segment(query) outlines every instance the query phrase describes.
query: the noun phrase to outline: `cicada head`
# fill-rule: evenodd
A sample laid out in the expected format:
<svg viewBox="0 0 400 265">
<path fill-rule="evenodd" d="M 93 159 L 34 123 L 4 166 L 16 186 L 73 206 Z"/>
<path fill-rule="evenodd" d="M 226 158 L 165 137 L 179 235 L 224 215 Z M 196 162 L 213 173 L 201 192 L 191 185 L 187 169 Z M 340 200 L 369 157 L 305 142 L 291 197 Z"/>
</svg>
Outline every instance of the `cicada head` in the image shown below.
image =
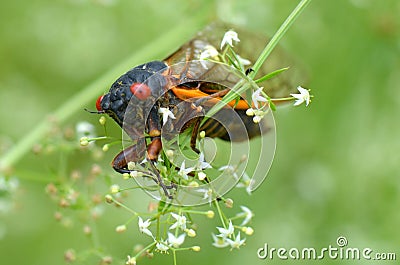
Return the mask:
<svg viewBox="0 0 400 265">
<path fill-rule="evenodd" d="M 122 127 L 126 116 L 127 115 L 137 120 L 141 118 L 146 118 L 143 114 L 143 109 L 153 104 L 157 98 L 161 95 L 166 84 L 165 77 L 161 74 L 167 67 L 165 63 L 158 61 L 153 61 L 136 67 L 127 72 L 117 79 L 112 85 L 109 92 L 99 97 L 96 102 L 96 107 L 98 111 L 108 114 L 112 118 Z M 140 122 L 145 123 L 142 119 Z"/>
</svg>

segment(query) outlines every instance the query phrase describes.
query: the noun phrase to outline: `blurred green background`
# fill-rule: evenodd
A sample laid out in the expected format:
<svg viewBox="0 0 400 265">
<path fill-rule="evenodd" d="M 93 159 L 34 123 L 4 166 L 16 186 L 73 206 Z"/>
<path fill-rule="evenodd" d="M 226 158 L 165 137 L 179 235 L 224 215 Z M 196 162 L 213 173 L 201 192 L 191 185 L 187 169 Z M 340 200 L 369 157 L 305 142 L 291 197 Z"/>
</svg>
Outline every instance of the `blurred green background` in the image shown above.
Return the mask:
<svg viewBox="0 0 400 265">
<path fill-rule="evenodd" d="M 287 260 L 259 260 L 255 251 L 266 243 L 273 247 L 321 247 L 336 246 L 337 236 L 346 236 L 349 247 L 370 248 L 377 252 L 395 252 L 399 260 L 400 234 L 400 139 L 400 2 L 396 0 L 377 1 L 369 0 L 339 0 L 335 1 L 313 1 L 285 36 L 280 44 L 302 61 L 309 73 L 309 86 L 315 96 L 310 107 L 285 108 L 276 112 L 277 136 L 277 149 L 274 163 L 264 184 L 251 197 L 235 192 L 232 196 L 240 204 L 249 205 L 256 215 L 251 224 L 255 231 L 240 251 L 214 248 L 208 231 L 215 231 L 216 221 L 200 223 L 198 239 L 190 241 L 202 246 L 200 253 L 184 252 L 178 256 L 178 264 L 293 264 L 310 262 Z M 95 92 L 78 98 L 72 117 L 62 122 L 61 126 L 73 126 L 78 121 L 86 120 L 96 124 L 98 117 L 82 110 L 86 107 L 94 110 L 96 95 L 102 94 L 117 76 L 137 64 L 165 57 L 206 24 L 216 18 L 235 23 L 271 36 L 298 2 L 293 0 L 200 1 L 48 0 L 22 1 L 3 1 L 0 5 L 0 96 L 1 102 L 0 151 L 4 154 L 25 138 L 42 121 L 49 118 L 59 107 L 96 79 L 105 86 L 94 87 Z M 90 167 L 85 161 L 87 154 L 65 157 L 61 146 L 49 155 L 24 155 L 15 165 L 12 174 L 18 177 L 20 188 L 12 198 L 13 208 L 0 212 L 0 259 L 2 264 L 63 264 L 63 255 L 66 249 L 85 250 L 89 244 L 83 233 L 80 213 L 71 212 L 72 224 L 65 228 L 53 219 L 57 206 L 44 192 L 46 184 L 64 173 L 68 175 L 72 169 Z M 113 264 L 121 264 L 136 242 L 142 240 L 134 226 L 124 234 L 116 234 L 113 229 L 130 216 L 122 210 L 106 206 L 97 226 L 100 244 L 114 259 Z M 137 264 L 173 264 L 171 255 L 158 255 L 152 260 L 142 260 Z M 130 200 L 139 205 L 148 200 L 143 193 L 137 191 L 130 194 Z M 117 148 L 97 161 L 112 174 L 108 166 Z M 325 258 L 320 264 L 366 264 L 365 261 L 336 261 Z M 99 181 L 97 190 L 101 195 L 107 192 L 107 183 Z M 372 264 L 397 264 L 393 261 L 368 261 Z M 98 259 L 89 259 L 86 264 L 99 264 Z M 116 71 L 108 72 L 124 61 Z"/>
</svg>

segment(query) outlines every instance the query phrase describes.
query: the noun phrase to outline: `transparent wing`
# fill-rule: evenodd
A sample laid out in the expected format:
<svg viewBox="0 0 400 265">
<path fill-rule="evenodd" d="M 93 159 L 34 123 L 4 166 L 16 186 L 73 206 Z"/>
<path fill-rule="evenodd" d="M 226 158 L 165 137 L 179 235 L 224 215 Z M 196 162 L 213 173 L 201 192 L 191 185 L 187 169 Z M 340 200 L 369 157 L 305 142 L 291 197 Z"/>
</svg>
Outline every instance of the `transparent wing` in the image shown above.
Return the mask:
<svg viewBox="0 0 400 265">
<path fill-rule="evenodd" d="M 241 41 L 234 46 L 235 51 L 243 58 L 247 59 L 253 64 L 268 42 L 268 38 L 258 34 L 247 31 L 238 27 L 219 22 L 216 22 L 209 25 L 199 32 L 189 41 L 183 45 L 175 52 L 164 60 L 168 65 L 182 65 L 176 69 L 175 75 L 183 71 L 183 67 L 187 67 L 190 74 L 196 79 L 210 79 L 215 80 L 219 79 L 225 83 L 231 78 L 224 68 L 214 64 L 209 67 L 205 64 L 191 63 L 189 62 L 199 60 L 201 54 L 209 44 L 219 50 L 221 41 L 226 31 L 232 29 L 237 32 Z M 276 70 L 286 67 L 290 67 L 290 69 L 261 84 L 268 95 L 274 98 L 279 97 L 286 97 L 291 93 L 296 92 L 296 87 L 304 82 L 306 76 L 293 58 L 289 56 L 278 46 L 270 55 L 257 75 L 257 78 L 261 77 Z M 237 81 L 237 78 L 232 79 Z"/>
</svg>

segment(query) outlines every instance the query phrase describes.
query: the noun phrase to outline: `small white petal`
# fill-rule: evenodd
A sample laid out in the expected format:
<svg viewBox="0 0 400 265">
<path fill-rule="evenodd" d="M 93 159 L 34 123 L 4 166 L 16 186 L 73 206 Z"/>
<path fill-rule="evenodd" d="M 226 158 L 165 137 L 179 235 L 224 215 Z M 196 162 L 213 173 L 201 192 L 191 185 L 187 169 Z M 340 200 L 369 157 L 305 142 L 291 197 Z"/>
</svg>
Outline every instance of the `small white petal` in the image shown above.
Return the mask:
<svg viewBox="0 0 400 265">
<path fill-rule="evenodd" d="M 214 241 L 212 244 L 214 246 L 218 248 L 223 248 L 228 246 L 229 244 L 226 240 L 226 239 L 222 237 L 218 237 L 214 234 L 212 232 L 212 237 Z"/>
<path fill-rule="evenodd" d="M 181 245 L 182 245 L 185 239 L 186 234 L 184 233 L 180 235 L 177 237 L 175 237 L 172 233 L 168 233 L 168 240 L 169 244 L 175 248 L 177 248 Z"/>
<path fill-rule="evenodd" d="M 296 106 L 302 104 L 304 102 L 306 102 L 306 106 L 308 106 L 310 101 L 310 95 L 308 90 L 303 88 L 300 86 L 297 87 L 297 88 L 300 93 L 301 94 L 289 94 L 296 99 L 297 99 L 294 104 L 294 106 Z"/>
<path fill-rule="evenodd" d="M 239 249 L 241 245 L 242 246 L 244 244 L 246 239 L 241 240 L 240 236 L 240 232 L 238 232 L 238 234 L 235 239 L 236 240 L 232 240 L 228 238 L 225 240 L 228 242 L 232 249 L 235 248 Z"/>
<path fill-rule="evenodd" d="M 187 168 L 185 168 L 185 161 L 182 162 L 179 172 L 178 173 L 179 177 L 180 176 L 186 180 L 188 180 L 188 174 L 192 172 L 195 169 L 191 167 Z"/>
<path fill-rule="evenodd" d="M 240 226 L 243 226 L 247 224 L 251 220 L 254 215 L 252 211 L 248 208 L 244 206 L 240 206 L 243 212 L 238 214 L 239 215 L 245 214 L 244 215 L 245 217 L 243 221 Z"/>
<path fill-rule="evenodd" d="M 243 58 L 238 55 L 237 54 L 237 58 L 238 58 L 241 65 L 246 66 L 251 64 L 251 61 L 247 59 Z"/>
<path fill-rule="evenodd" d="M 219 54 L 217 50 L 214 46 L 210 45 L 206 45 L 201 53 L 199 58 L 200 60 L 204 60 L 209 58 L 213 58 L 217 56 Z"/>
<path fill-rule="evenodd" d="M 258 102 L 267 102 L 267 99 L 264 97 L 260 95 L 263 88 L 261 87 L 259 88 L 254 92 L 253 91 L 252 97 L 252 101 L 255 107 L 258 109 Z"/>
<path fill-rule="evenodd" d="M 163 121 L 163 125 L 165 125 L 168 119 L 168 118 L 175 119 L 176 119 L 176 118 L 172 112 L 172 111 L 167 108 L 160 107 L 159 109 L 159 113 L 163 115 L 162 119 Z"/>
<path fill-rule="evenodd" d="M 200 154 L 197 167 L 200 170 L 209 168 L 213 168 L 212 167 L 209 163 L 205 161 L 204 153 L 200 153 Z"/>
<path fill-rule="evenodd" d="M 76 131 L 77 135 L 82 137 L 84 136 L 88 136 L 94 135 L 95 127 L 94 125 L 88 122 L 84 121 L 80 122 L 76 125 Z"/>
<path fill-rule="evenodd" d="M 147 228 L 149 227 L 151 223 L 150 219 L 148 219 L 145 221 L 140 217 L 139 216 L 138 227 L 139 225 L 139 230 L 140 232 L 152 237 L 153 237 L 152 232 Z"/>
<path fill-rule="evenodd" d="M 187 229 L 186 228 L 186 217 L 182 215 L 174 214 L 176 213 L 171 213 L 172 217 L 173 217 L 177 220 L 176 221 L 173 225 L 171 225 L 169 229 L 171 230 L 176 228 L 178 227 L 182 229 L 183 230 Z"/>
<path fill-rule="evenodd" d="M 218 236 L 226 238 L 230 236 L 234 233 L 234 228 L 232 223 L 230 219 L 229 223 L 228 228 L 218 227 L 217 228 L 220 233 L 220 235 Z"/>
<path fill-rule="evenodd" d="M 227 44 L 229 44 L 232 48 L 233 46 L 232 41 L 240 42 L 239 37 L 238 39 L 238 35 L 235 31 L 231 30 L 230 30 L 226 32 L 221 43 L 220 49 L 221 47 L 221 49 Z"/>
<path fill-rule="evenodd" d="M 167 252 L 167 251 L 169 248 L 167 242 L 168 241 L 162 241 L 162 240 L 156 244 L 156 248 L 160 251 L 163 252 Z"/>
<path fill-rule="evenodd" d="M 136 265 L 136 259 L 135 257 L 131 257 L 129 254 L 127 257 L 127 260 L 125 264 L 130 265 Z"/>
</svg>

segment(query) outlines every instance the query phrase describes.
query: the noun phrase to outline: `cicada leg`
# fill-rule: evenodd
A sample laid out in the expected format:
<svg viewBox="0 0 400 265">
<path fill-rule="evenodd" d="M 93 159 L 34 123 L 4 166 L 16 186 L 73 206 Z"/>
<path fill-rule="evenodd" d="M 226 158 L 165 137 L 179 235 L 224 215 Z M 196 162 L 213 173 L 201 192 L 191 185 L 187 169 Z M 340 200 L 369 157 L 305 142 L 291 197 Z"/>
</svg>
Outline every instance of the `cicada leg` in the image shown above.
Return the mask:
<svg viewBox="0 0 400 265">
<path fill-rule="evenodd" d="M 199 134 L 200 126 L 202 118 L 203 117 L 196 117 L 194 123 L 191 135 L 190 144 L 191 149 L 198 154 L 200 153 L 200 151 L 196 146 L 197 139 Z"/>
<path fill-rule="evenodd" d="M 116 155 L 111 164 L 112 164 L 113 169 L 119 173 L 123 174 L 126 173 L 130 174 L 133 171 L 128 169 L 128 163 L 131 162 L 137 162 L 143 157 L 139 154 L 142 153 L 143 155 L 143 148 L 140 148 L 141 144 L 139 143 L 138 143 L 136 144 L 128 147 Z M 145 175 L 143 176 L 149 177 L 156 181 L 156 179 L 155 178 L 151 176 L 151 172 L 145 171 L 140 171 Z"/>
<path fill-rule="evenodd" d="M 158 113 L 157 108 L 153 107 L 149 114 L 148 121 L 148 129 L 151 140 L 150 144 L 148 144 L 147 149 L 147 154 L 146 158 L 150 163 L 153 173 L 156 175 L 157 179 L 155 180 L 161 187 L 168 198 L 173 199 L 172 195 L 169 194 L 168 189 L 176 188 L 176 185 L 172 182 L 170 186 L 165 184 L 155 165 L 158 159 L 158 157 L 162 149 L 161 132 L 161 128 L 160 121 Z"/>
</svg>

